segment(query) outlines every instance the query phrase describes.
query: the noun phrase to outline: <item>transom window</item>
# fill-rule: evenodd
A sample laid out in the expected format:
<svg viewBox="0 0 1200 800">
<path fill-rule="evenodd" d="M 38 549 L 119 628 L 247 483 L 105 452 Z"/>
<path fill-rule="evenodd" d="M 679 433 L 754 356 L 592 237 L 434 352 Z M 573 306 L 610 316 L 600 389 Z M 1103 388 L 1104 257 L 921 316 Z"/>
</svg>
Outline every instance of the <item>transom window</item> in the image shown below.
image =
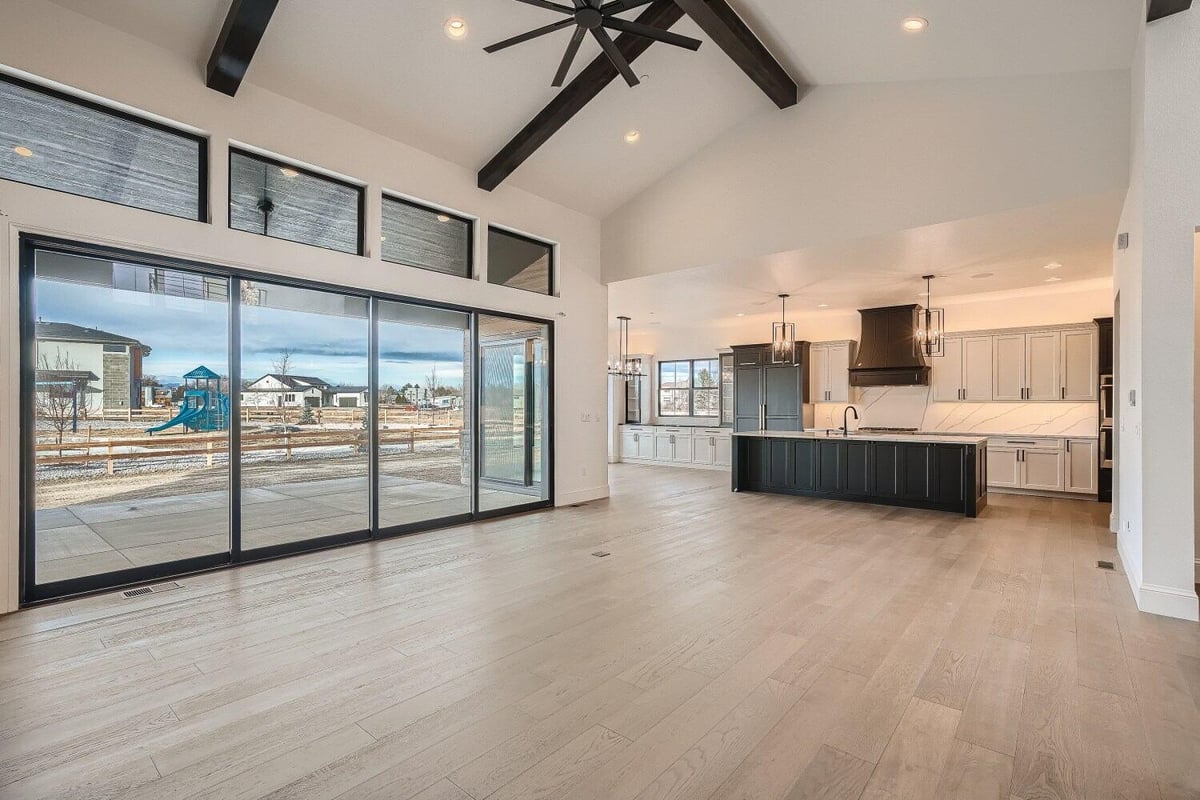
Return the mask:
<svg viewBox="0 0 1200 800">
<path fill-rule="evenodd" d="M 719 363 L 717 358 L 706 359 L 664 361 L 659 363 L 659 416 L 702 417 L 717 417 L 719 408 Z"/>
</svg>

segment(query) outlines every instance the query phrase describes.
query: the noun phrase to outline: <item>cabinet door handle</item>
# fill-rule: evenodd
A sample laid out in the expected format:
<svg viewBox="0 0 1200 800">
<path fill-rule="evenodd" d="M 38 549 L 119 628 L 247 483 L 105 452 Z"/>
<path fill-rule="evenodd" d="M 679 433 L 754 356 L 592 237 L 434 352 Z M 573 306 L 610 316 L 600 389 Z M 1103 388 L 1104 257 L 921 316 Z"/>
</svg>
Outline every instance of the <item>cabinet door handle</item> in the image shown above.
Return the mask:
<svg viewBox="0 0 1200 800">
<path fill-rule="evenodd" d="M 1061 387 L 1061 395 L 1060 399 L 1064 399 L 1065 401 L 1065 387 Z"/>
</svg>

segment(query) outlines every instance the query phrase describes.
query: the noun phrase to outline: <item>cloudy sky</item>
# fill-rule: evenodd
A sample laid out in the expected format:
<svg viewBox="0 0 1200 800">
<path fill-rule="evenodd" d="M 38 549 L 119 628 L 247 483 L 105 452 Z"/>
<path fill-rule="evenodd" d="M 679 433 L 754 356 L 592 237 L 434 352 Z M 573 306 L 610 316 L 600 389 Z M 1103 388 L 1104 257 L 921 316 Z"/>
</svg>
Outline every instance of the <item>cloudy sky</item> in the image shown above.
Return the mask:
<svg viewBox="0 0 1200 800">
<path fill-rule="evenodd" d="M 134 338 L 153 348 L 144 365 L 144 372 L 171 381 L 201 364 L 223 375 L 228 371 L 227 342 L 227 306 L 224 302 L 121 290 L 40 278 L 36 283 L 36 316 L 43 321 L 65 322 Z M 242 375 L 249 381 L 269 371 L 285 347 L 292 351 L 289 373 L 321 378 L 332 384 L 367 384 L 367 320 L 361 317 L 252 306 L 242 306 Z M 456 329 L 380 323 L 380 384 L 398 386 L 409 382 L 423 384 L 435 364 L 440 384 L 461 387 L 465 332 Z"/>
</svg>

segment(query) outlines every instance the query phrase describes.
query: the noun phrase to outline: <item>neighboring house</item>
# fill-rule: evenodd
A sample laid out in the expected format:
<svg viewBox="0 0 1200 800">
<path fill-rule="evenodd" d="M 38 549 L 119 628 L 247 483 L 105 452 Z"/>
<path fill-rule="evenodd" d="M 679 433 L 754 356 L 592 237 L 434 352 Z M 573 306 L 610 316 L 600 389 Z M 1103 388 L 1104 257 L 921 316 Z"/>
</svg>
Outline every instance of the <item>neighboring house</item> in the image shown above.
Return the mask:
<svg viewBox="0 0 1200 800">
<path fill-rule="evenodd" d="M 328 390 L 329 405 L 345 408 L 366 408 L 369 403 L 368 386 L 335 386 Z"/>
<path fill-rule="evenodd" d="M 38 320 L 35 330 L 37 342 L 37 370 L 88 372 L 98 377 L 88 382 L 87 391 L 83 394 L 87 411 L 100 411 L 104 409 L 136 409 L 142 406 L 141 384 L 143 375 L 143 359 L 151 353 L 151 348 L 136 339 L 100 330 L 62 322 L 49 322 Z"/>
<path fill-rule="evenodd" d="M 248 384 L 241 392 L 241 405 L 248 408 L 275 407 L 297 408 L 302 407 L 320 407 L 324 405 L 326 394 L 331 388 L 327 382 L 321 379 L 309 376 L 284 375 L 273 373 L 269 373 Z"/>
</svg>

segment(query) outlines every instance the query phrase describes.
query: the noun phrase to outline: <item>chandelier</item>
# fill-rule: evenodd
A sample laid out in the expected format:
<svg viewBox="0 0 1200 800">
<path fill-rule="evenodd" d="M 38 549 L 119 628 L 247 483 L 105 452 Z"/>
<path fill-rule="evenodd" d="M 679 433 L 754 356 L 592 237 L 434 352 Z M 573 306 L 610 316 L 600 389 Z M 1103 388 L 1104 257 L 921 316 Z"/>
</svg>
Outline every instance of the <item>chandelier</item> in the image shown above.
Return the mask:
<svg viewBox="0 0 1200 800">
<path fill-rule="evenodd" d="M 935 275 L 925 275 L 921 277 L 926 281 L 926 289 L 923 294 L 924 300 L 924 308 L 918 312 L 918 324 L 915 336 L 923 354 L 928 357 L 944 357 L 943 339 L 944 327 L 944 308 L 931 308 L 931 282 Z"/>
<path fill-rule="evenodd" d="M 607 371 L 610 376 L 616 376 L 627 379 L 641 377 L 645 375 L 642 369 L 642 359 L 629 356 L 629 323 L 631 318 L 627 316 L 618 316 L 618 352 L 614 358 L 610 358 L 607 367 Z"/>
<path fill-rule="evenodd" d="M 772 323 L 771 350 L 771 357 L 772 363 L 795 363 L 795 324 L 786 322 L 786 300 L 790 295 L 782 293 L 777 296 L 780 298 L 782 307 L 781 314 L 781 321 Z"/>
</svg>

